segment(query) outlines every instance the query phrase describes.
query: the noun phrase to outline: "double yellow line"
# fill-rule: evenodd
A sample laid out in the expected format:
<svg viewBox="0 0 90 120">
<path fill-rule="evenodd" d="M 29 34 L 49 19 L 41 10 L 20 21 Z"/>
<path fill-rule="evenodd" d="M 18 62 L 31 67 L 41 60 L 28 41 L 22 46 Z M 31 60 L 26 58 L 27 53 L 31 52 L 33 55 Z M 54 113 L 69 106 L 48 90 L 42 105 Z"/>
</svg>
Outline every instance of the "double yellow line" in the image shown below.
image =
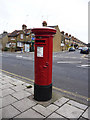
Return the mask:
<svg viewBox="0 0 90 120">
<path fill-rule="evenodd" d="M 0 71 L 2 71 L 3 72 L 14 76 L 17 77 L 28 80 L 32 82 L 34 82 L 34 80 L 21 76 L 7 71 L 0 69 Z"/>
<path fill-rule="evenodd" d="M 69 95 L 74 95 L 72 96 L 78 97 L 82 99 L 85 99 L 86 101 L 90 101 L 90 98 L 77 94 L 75 94 L 75 93 L 64 90 L 53 86 L 53 89 L 59 91 L 63 93 L 65 93 Z M 27 80 L 31 82 L 33 82 L 35 81 L 26 77 L 21 76 L 10 72 L 0 69 L 0 71 L 2 71 L 3 72 L 14 76 L 17 77 Z"/>
</svg>

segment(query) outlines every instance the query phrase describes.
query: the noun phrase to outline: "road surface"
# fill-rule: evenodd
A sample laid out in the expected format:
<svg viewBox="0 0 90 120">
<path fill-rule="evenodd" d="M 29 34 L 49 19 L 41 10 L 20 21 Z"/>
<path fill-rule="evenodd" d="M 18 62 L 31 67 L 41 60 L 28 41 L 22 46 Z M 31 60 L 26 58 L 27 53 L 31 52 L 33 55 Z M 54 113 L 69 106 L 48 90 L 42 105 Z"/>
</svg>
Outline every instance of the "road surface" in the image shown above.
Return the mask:
<svg viewBox="0 0 90 120">
<path fill-rule="evenodd" d="M 53 72 L 52 76 L 53 86 L 60 89 L 64 91 L 69 91 L 65 93 L 67 93 L 71 92 L 72 93 L 86 97 L 88 97 L 88 68 L 89 70 L 88 62 L 89 62 L 86 54 L 86 58 L 85 55 L 79 53 L 79 51 L 71 52 L 65 51 L 67 52 L 61 52 L 53 53 Z M 2 70 L 8 71 L 8 72 L 12 73 L 29 78 L 34 80 L 34 53 L 10 53 L 4 52 L 0 55 L 2 58 Z"/>
</svg>

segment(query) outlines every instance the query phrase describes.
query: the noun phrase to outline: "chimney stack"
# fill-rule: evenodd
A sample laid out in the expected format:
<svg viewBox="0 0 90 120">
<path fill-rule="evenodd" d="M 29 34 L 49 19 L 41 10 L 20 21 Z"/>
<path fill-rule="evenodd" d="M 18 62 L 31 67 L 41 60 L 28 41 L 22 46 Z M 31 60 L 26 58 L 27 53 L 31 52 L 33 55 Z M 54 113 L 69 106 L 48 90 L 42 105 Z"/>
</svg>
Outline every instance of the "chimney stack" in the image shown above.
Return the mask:
<svg viewBox="0 0 90 120">
<path fill-rule="evenodd" d="M 47 22 L 45 21 L 43 21 L 42 26 L 47 26 Z"/>
<path fill-rule="evenodd" d="M 64 34 L 67 36 L 68 36 L 68 33 Z"/>
<path fill-rule="evenodd" d="M 64 31 L 63 31 L 60 33 L 64 35 Z"/>
<path fill-rule="evenodd" d="M 24 23 L 22 26 L 22 30 L 26 30 L 27 28 L 27 27 Z"/>
<path fill-rule="evenodd" d="M 71 34 L 69 34 L 69 37 L 71 37 Z"/>
</svg>

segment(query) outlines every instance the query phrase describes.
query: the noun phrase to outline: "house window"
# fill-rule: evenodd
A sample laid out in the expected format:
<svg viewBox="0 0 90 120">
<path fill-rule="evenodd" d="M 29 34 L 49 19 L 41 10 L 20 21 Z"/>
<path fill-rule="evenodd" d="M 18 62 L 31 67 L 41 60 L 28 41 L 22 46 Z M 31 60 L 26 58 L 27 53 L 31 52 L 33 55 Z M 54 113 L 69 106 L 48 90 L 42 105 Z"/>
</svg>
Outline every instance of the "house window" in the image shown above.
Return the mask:
<svg viewBox="0 0 90 120">
<path fill-rule="evenodd" d="M 17 47 L 23 47 L 23 43 L 21 42 L 17 42 Z"/>
<path fill-rule="evenodd" d="M 23 39 L 23 34 L 21 34 L 20 38 Z"/>
<path fill-rule="evenodd" d="M 26 39 L 28 39 L 28 36 L 26 36 Z"/>
<path fill-rule="evenodd" d="M 12 37 L 11 40 L 15 40 L 16 39 Z"/>
</svg>

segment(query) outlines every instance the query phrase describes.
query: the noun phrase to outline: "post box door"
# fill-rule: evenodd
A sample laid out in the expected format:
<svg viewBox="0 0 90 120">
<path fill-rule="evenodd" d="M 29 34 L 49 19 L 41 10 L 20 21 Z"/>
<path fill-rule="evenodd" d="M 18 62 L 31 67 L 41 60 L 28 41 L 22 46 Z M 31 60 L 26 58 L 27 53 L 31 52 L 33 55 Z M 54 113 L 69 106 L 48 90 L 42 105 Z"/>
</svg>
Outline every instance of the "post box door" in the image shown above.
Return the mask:
<svg viewBox="0 0 90 120">
<path fill-rule="evenodd" d="M 50 83 L 49 79 L 48 78 L 49 64 L 49 57 L 48 53 L 49 55 L 48 51 L 49 53 L 48 48 L 48 44 L 43 44 L 45 45 L 36 45 L 35 48 L 35 58 L 36 56 L 35 63 L 35 67 L 36 65 L 35 70 L 35 83 L 39 85 L 49 85 Z"/>
</svg>

